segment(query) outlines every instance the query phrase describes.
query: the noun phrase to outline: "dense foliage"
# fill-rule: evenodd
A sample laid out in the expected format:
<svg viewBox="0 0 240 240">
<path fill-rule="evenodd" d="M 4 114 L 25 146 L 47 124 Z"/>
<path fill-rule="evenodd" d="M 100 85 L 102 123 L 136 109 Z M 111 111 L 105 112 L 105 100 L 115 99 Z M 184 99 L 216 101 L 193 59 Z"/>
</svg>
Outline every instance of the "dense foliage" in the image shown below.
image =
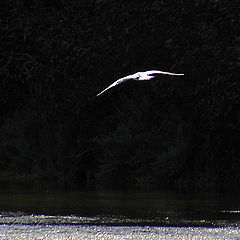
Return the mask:
<svg viewBox="0 0 240 240">
<path fill-rule="evenodd" d="M 150 1 L 66 0 L 5 0 L 0 3 L 0 112 L 0 180 L 1 184 L 14 183 L 36 184 L 45 187 L 53 185 L 72 187 L 84 189 L 96 188 L 107 189 L 158 189 L 163 188 L 229 190 L 237 189 L 240 185 L 240 149 L 238 141 L 240 137 L 240 85 L 239 81 L 240 69 L 240 9 L 238 0 L 228 1 L 166 1 L 154 0 Z M 163 76 L 158 80 L 143 83 L 129 82 L 111 90 L 99 98 L 95 95 L 119 77 L 138 71 L 156 69 L 175 72 L 185 72 L 184 78 Z"/>
</svg>

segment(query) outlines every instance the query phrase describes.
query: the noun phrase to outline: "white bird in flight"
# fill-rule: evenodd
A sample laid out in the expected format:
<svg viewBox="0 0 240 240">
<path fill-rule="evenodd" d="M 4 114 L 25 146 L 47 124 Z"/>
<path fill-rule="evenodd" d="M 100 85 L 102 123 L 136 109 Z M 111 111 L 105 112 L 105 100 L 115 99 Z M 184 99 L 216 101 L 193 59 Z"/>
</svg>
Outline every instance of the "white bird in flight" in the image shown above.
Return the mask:
<svg viewBox="0 0 240 240">
<path fill-rule="evenodd" d="M 131 80 L 142 81 L 149 80 L 155 77 L 160 74 L 168 75 L 181 76 L 185 74 L 179 73 L 175 73 L 167 72 L 156 70 L 149 70 L 151 71 L 139 72 L 135 73 L 119 79 L 110 85 L 105 89 L 96 95 L 98 96 L 102 94 L 106 91 L 126 81 Z"/>
</svg>

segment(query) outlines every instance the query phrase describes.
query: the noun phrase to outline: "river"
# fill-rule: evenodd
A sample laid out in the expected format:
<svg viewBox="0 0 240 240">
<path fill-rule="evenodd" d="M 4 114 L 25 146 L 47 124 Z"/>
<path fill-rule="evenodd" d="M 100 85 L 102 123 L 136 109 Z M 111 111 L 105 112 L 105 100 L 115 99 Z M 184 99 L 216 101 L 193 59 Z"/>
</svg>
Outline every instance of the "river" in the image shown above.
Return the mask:
<svg viewBox="0 0 240 240">
<path fill-rule="evenodd" d="M 4 190 L 0 190 L 0 239 L 117 239 L 240 239 L 240 197 L 236 194 L 190 194 L 167 192 L 114 192 L 94 191 L 90 192 L 68 191 L 59 191 L 55 190 L 44 191 L 14 188 L 9 188 Z"/>
</svg>

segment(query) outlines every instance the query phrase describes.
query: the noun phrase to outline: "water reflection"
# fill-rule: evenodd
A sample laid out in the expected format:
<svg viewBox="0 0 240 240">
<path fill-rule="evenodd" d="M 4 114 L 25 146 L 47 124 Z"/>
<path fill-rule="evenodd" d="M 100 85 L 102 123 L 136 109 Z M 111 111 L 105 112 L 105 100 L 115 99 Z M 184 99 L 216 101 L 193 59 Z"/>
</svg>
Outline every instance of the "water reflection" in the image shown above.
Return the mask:
<svg viewBox="0 0 240 240">
<path fill-rule="evenodd" d="M 13 228 L 12 225 L 0 225 L 0 239 L 63 239 L 61 240 L 70 239 L 74 240 L 80 239 L 95 240 L 116 239 L 114 240 L 126 239 L 130 240 L 149 239 L 179 240 L 180 239 L 196 239 L 221 240 L 225 239 L 238 240 L 240 235 L 240 229 L 231 227 L 219 228 L 202 228 L 156 227 L 141 227 L 137 226 L 131 227 L 123 226 L 119 227 L 109 226 L 86 226 L 58 225 L 15 225 Z"/>
<path fill-rule="evenodd" d="M 180 193 L 164 192 L 105 192 L 97 191 L 93 192 L 63 191 L 55 191 L 41 192 L 29 190 L 15 189 L 0 190 L 0 202 L 1 224 L 8 223 L 12 221 L 23 223 L 27 221 L 31 224 L 44 222 L 47 224 L 54 222 L 57 224 L 86 224 L 99 225 L 103 224 L 108 225 L 125 225 L 172 226 L 214 226 L 239 225 L 240 215 L 240 205 L 239 196 L 222 195 L 214 194 L 202 194 L 188 195 Z"/>
</svg>

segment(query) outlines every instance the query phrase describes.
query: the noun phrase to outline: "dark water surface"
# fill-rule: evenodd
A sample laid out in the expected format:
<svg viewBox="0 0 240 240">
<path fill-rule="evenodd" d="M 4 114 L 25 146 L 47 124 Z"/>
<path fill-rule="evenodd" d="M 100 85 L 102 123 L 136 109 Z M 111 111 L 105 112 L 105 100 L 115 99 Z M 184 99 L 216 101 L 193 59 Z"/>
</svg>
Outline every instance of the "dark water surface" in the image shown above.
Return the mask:
<svg viewBox="0 0 240 240">
<path fill-rule="evenodd" d="M 199 239 L 204 236 L 207 239 L 240 239 L 240 196 L 236 194 L 189 194 L 166 192 L 108 192 L 100 191 L 90 192 L 68 191 L 44 191 L 42 192 L 24 189 L 9 189 L 0 190 L 0 239 L 35 239 L 33 235 L 43 240 L 45 235 L 49 239 L 67 239 L 75 234 L 76 239 L 120 239 Z M 181 236 L 178 238 L 173 238 L 176 236 Z M 192 238 L 188 238 L 191 234 Z"/>
<path fill-rule="evenodd" d="M 0 211 L 3 216 L 41 215 L 52 216 L 67 216 L 82 217 L 76 221 L 78 224 L 83 223 L 96 224 L 119 225 L 144 225 L 191 226 L 219 226 L 235 224 L 239 224 L 240 216 L 240 196 L 235 194 L 227 194 L 223 195 L 217 194 L 190 194 L 166 192 L 110 192 L 98 191 L 90 192 L 68 191 L 46 191 L 42 192 L 24 189 L 6 189 L 0 191 Z M 71 219 L 74 223 L 77 219 Z"/>
</svg>

